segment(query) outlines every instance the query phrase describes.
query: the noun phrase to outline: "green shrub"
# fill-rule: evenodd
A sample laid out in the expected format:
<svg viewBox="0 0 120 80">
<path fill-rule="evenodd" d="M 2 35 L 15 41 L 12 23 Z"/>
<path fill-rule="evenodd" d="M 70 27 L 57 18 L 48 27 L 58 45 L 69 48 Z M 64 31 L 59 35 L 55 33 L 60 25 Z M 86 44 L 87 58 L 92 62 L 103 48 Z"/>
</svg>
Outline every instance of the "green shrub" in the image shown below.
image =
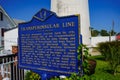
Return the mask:
<svg viewBox="0 0 120 80">
<path fill-rule="evenodd" d="M 40 80 L 40 76 L 37 74 L 31 71 L 27 71 L 25 76 L 25 80 Z"/>
<path fill-rule="evenodd" d="M 108 43 L 109 42 L 101 42 L 103 43 L 99 43 L 98 46 L 98 51 L 102 52 L 101 53 L 105 58 L 106 61 L 109 56 Z"/>
<path fill-rule="evenodd" d="M 90 56 L 88 51 L 90 50 L 85 46 L 87 45 L 81 44 L 78 46 L 78 51 L 77 49 L 78 55 L 78 60 L 82 59 L 83 58 L 82 65 L 83 70 L 85 74 L 89 74 L 89 68 L 88 57 Z M 83 53 L 83 55 L 80 54 Z M 82 57 L 82 56 L 83 56 L 83 57 Z"/>
<path fill-rule="evenodd" d="M 71 74 L 71 76 L 61 79 L 58 77 L 51 78 L 50 80 L 91 80 L 91 78 L 87 75 L 81 76 L 83 77 L 76 75 L 78 74 L 75 73 Z"/>
<path fill-rule="evenodd" d="M 113 42 L 100 43 L 98 44 L 98 48 L 99 50 L 105 58 L 109 63 L 111 68 L 112 73 L 115 74 L 116 74 L 116 70 L 118 66 L 119 64 L 120 66 L 120 41 L 111 41 Z"/>
</svg>

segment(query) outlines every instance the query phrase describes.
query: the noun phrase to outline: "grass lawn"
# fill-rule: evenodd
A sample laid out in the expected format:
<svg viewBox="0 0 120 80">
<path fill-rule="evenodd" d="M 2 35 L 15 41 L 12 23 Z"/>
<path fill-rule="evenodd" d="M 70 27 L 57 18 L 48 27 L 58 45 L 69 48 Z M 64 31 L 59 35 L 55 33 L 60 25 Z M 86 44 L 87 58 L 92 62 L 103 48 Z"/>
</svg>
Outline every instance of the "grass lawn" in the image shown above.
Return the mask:
<svg viewBox="0 0 120 80">
<path fill-rule="evenodd" d="M 95 69 L 95 74 L 94 74 L 90 76 L 91 78 L 91 80 L 120 80 L 120 66 L 117 71 L 119 72 L 115 75 L 111 74 L 110 71 L 109 63 L 106 61 L 105 61 L 103 56 L 92 56 L 89 58 L 95 59 L 97 62 L 96 71 Z"/>
</svg>

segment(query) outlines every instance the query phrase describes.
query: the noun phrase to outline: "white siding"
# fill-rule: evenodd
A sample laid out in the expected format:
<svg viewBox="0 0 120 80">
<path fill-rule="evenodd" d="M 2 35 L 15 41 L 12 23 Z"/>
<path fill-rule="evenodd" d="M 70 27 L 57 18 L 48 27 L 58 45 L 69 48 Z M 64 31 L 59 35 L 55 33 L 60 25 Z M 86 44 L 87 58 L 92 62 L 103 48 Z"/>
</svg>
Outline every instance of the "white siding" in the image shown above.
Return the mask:
<svg viewBox="0 0 120 80">
<path fill-rule="evenodd" d="M 18 28 L 5 32 L 4 43 L 4 49 L 7 50 L 12 50 L 12 45 L 17 45 L 18 33 Z"/>
<path fill-rule="evenodd" d="M 0 7 L 0 12 L 4 13 L 3 14 L 3 20 L 0 20 L 0 47 L 4 46 L 2 45 L 2 41 L 4 36 L 2 38 L 1 33 L 1 28 L 5 29 L 9 29 L 15 27 L 16 27 L 16 25 L 13 20 L 12 20 L 1 6 Z"/>
<path fill-rule="evenodd" d="M 3 21 L 0 21 L 0 28 L 12 28 L 16 26 L 12 24 L 10 20 L 9 20 L 7 16 L 3 15 Z"/>
<path fill-rule="evenodd" d="M 3 14 L 3 20 L 1 21 L 0 19 L 0 28 L 11 28 L 16 27 L 16 24 L 14 22 L 7 14 L 0 5 L 0 12 L 4 13 Z"/>
</svg>

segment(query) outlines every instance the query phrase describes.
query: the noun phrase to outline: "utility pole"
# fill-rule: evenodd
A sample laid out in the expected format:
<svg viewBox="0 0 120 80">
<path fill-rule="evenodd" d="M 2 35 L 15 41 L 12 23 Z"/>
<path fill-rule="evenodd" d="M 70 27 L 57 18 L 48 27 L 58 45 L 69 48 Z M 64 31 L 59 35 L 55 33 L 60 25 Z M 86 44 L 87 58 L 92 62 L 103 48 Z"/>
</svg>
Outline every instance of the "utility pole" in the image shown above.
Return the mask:
<svg viewBox="0 0 120 80">
<path fill-rule="evenodd" d="M 111 34 L 114 35 L 114 21 L 113 19 L 112 26 Z"/>
<path fill-rule="evenodd" d="M 109 31 L 109 42 L 111 42 L 111 31 Z"/>
<path fill-rule="evenodd" d="M 111 40 L 111 36 L 114 35 L 114 19 L 112 22 L 112 28 L 109 33 L 109 43 Z"/>
</svg>

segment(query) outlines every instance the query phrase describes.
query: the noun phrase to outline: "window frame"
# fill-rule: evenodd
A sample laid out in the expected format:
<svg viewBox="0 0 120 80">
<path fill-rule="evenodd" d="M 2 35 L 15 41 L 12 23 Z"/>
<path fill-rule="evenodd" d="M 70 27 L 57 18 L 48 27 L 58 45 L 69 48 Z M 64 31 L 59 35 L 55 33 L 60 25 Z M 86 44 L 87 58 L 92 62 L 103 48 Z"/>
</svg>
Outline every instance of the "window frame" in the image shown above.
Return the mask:
<svg viewBox="0 0 120 80">
<path fill-rule="evenodd" d="M 3 14 L 4 13 L 0 12 L 0 21 L 3 21 Z"/>
</svg>

